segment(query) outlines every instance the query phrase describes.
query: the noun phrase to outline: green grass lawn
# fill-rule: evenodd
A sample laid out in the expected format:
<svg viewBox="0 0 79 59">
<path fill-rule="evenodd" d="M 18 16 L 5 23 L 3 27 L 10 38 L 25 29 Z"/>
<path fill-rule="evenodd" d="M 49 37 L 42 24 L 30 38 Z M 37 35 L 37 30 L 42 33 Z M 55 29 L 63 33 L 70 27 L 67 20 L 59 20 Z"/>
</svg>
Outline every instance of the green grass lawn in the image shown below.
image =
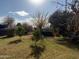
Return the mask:
<svg viewBox="0 0 79 59">
<path fill-rule="evenodd" d="M 0 39 L 0 59 L 35 59 L 33 58 L 35 57 L 31 56 L 30 55 L 32 51 L 32 49 L 30 47 L 33 43 L 31 39 L 31 36 L 27 35 L 29 36 L 23 36 L 21 40 L 23 41 L 17 44 L 13 43 L 15 44 L 8 44 L 9 42 L 14 41 L 19 39 L 19 37 L 15 37 L 9 38 Z M 77 49 L 73 49 L 68 47 L 67 46 L 56 43 L 55 39 L 56 41 L 56 38 L 50 38 L 52 37 L 48 38 L 45 38 L 44 41 L 42 41 L 45 46 L 45 48 L 44 52 L 41 53 L 40 58 L 41 59 L 79 59 L 79 55 L 78 57 L 79 51 Z"/>
</svg>

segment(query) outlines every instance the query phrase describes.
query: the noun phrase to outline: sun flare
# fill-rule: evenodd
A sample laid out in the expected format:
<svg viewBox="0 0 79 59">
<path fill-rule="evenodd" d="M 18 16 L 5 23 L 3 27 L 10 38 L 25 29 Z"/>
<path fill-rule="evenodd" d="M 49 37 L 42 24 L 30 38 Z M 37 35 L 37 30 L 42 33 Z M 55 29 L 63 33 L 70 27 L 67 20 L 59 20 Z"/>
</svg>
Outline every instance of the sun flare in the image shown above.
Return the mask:
<svg viewBox="0 0 79 59">
<path fill-rule="evenodd" d="M 29 3 L 36 6 L 39 6 L 44 4 L 46 0 L 29 0 Z"/>
</svg>

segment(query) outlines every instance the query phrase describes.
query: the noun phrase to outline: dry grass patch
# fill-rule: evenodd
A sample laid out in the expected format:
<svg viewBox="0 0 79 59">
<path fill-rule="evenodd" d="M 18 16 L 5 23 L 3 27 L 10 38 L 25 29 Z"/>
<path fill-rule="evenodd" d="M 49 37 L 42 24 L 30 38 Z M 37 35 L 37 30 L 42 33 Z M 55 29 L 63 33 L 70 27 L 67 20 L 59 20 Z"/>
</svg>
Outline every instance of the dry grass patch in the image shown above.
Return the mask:
<svg viewBox="0 0 79 59">
<path fill-rule="evenodd" d="M 31 37 L 32 36 L 23 36 L 21 40 L 23 41 L 18 44 L 12 44 L 8 45 L 9 42 L 16 40 L 18 40 L 18 37 L 9 38 L 1 39 L 0 40 L 0 56 L 9 56 L 7 57 L 0 57 L 0 59 L 5 59 L 3 58 L 8 59 L 34 59 L 34 57 L 29 55 L 31 52 L 30 44 L 31 45 L 32 44 Z M 79 51 L 78 50 L 74 50 L 63 45 L 57 44 L 54 40 L 53 38 L 46 38 L 43 43 L 45 45 L 46 49 L 45 50 L 40 57 L 40 59 L 79 59 L 79 55 L 78 57 Z"/>
</svg>

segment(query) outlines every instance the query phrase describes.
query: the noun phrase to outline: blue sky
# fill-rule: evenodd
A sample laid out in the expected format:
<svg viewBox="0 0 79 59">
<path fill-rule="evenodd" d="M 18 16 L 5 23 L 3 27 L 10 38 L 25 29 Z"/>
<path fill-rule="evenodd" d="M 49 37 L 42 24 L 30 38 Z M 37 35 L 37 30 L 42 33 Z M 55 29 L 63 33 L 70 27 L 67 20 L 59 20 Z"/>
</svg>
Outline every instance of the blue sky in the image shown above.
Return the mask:
<svg viewBox="0 0 79 59">
<path fill-rule="evenodd" d="M 40 6 L 36 6 L 29 3 L 28 0 L 0 0 L 0 22 L 1 22 L 3 17 L 8 16 L 14 17 L 17 22 L 20 21 L 21 22 L 22 20 L 22 22 L 26 20 L 27 21 L 29 21 L 31 19 L 31 15 L 32 15 L 36 12 L 38 11 L 49 12 L 49 14 L 51 14 L 58 9 L 64 9 L 64 6 L 61 6 L 54 2 L 50 2 L 53 1 L 57 1 L 63 4 L 65 4 L 64 1 L 66 0 L 46 0 L 46 3 Z M 70 0 L 69 1 L 70 3 Z"/>
</svg>

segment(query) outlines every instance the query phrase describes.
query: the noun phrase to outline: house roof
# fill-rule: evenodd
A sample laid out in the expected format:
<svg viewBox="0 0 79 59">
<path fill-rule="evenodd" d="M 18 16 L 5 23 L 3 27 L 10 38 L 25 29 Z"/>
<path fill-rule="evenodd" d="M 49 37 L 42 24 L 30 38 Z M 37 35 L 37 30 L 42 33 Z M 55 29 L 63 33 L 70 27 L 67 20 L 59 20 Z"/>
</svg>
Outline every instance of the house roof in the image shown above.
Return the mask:
<svg viewBox="0 0 79 59">
<path fill-rule="evenodd" d="M 8 25 L 4 25 L 0 24 L 0 30 L 2 28 L 6 28 L 7 26 Z"/>
</svg>

